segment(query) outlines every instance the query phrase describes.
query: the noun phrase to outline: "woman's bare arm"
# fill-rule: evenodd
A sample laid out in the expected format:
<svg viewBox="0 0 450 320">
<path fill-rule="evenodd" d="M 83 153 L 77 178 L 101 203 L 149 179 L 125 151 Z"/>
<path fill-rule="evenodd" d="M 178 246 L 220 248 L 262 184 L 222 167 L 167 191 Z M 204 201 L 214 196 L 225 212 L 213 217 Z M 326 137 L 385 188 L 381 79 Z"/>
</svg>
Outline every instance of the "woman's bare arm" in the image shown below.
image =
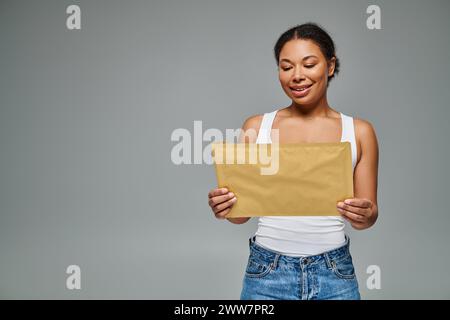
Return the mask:
<svg viewBox="0 0 450 320">
<path fill-rule="evenodd" d="M 377 192 L 378 178 L 378 170 L 379 154 L 378 143 L 375 131 L 372 125 L 367 121 L 359 119 L 355 121 L 355 130 L 356 134 L 359 138 L 359 146 L 361 149 L 361 156 L 355 168 L 354 177 L 354 198 L 369 199 L 373 204 L 372 211 L 373 213 L 365 225 L 351 224 L 356 229 L 365 229 L 371 226 L 376 222 L 378 215 Z"/>
</svg>

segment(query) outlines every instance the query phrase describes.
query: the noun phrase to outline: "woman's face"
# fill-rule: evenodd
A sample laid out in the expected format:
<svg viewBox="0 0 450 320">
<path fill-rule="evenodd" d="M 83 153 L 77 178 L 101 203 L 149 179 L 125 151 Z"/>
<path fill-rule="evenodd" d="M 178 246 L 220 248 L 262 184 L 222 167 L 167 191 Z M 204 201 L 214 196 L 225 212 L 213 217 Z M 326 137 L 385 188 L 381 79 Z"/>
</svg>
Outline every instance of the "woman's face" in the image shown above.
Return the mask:
<svg viewBox="0 0 450 320">
<path fill-rule="evenodd" d="M 326 94 L 328 79 L 334 72 L 335 58 L 333 57 L 328 64 L 326 58 L 322 53 L 319 46 L 311 40 L 299 39 L 287 41 L 280 52 L 279 63 L 279 79 L 283 89 L 288 96 L 295 102 L 300 105 L 308 105 L 316 103 Z"/>
</svg>

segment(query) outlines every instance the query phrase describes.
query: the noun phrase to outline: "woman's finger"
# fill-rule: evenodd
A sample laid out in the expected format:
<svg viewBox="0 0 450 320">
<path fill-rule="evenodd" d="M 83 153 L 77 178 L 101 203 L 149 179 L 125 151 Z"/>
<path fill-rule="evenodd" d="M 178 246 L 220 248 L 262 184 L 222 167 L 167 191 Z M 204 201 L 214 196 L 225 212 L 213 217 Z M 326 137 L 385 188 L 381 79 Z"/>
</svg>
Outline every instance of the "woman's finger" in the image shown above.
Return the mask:
<svg viewBox="0 0 450 320">
<path fill-rule="evenodd" d="M 338 211 L 344 216 L 356 223 L 361 223 L 365 222 L 365 216 L 344 210 L 338 208 Z"/>
<path fill-rule="evenodd" d="M 222 195 L 227 193 L 228 191 L 228 189 L 226 188 L 214 188 L 216 189 L 212 189 L 208 194 L 208 198 L 212 198 L 213 197 Z"/>
<path fill-rule="evenodd" d="M 345 198 L 344 203 L 355 207 L 366 208 L 371 208 L 372 206 L 372 201 L 368 199 L 362 198 L 353 198 L 351 199 L 346 199 Z"/>
<path fill-rule="evenodd" d="M 216 218 L 221 219 L 225 219 L 225 216 L 230 212 L 231 208 L 227 208 L 227 209 L 221 211 L 215 214 Z"/>
<path fill-rule="evenodd" d="M 366 228 L 366 225 L 363 223 L 355 222 L 355 221 L 348 218 L 344 216 L 343 218 L 351 224 L 353 228 L 357 230 L 361 230 Z"/>
<path fill-rule="evenodd" d="M 235 203 L 237 199 L 238 198 L 234 197 L 233 198 L 214 207 L 213 209 L 216 214 L 225 209 L 229 207 Z"/>
<path fill-rule="evenodd" d="M 358 215 L 367 216 L 369 212 L 369 209 L 365 208 L 356 207 L 351 205 L 346 204 L 342 202 L 339 202 L 337 206 L 338 209 L 345 210 L 353 213 Z"/>
<path fill-rule="evenodd" d="M 209 204 L 212 208 L 213 207 L 228 200 L 233 198 L 234 197 L 234 193 L 230 192 L 224 195 L 218 196 L 213 197 L 209 199 Z"/>
</svg>

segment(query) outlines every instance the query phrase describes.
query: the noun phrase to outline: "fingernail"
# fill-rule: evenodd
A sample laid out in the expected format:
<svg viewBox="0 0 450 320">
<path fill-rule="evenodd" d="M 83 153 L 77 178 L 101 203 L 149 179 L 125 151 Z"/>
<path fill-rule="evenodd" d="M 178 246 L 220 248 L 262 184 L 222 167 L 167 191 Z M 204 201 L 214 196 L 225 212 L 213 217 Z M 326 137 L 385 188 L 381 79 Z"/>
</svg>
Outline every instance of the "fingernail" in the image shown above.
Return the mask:
<svg viewBox="0 0 450 320">
<path fill-rule="evenodd" d="M 351 201 L 347 199 L 348 200 L 343 201 L 347 204 L 350 204 L 351 202 Z"/>
<path fill-rule="evenodd" d="M 227 189 L 226 188 L 222 188 L 222 192 L 225 193 L 227 192 Z"/>
<path fill-rule="evenodd" d="M 233 202 L 234 202 L 238 199 L 235 197 L 232 199 L 230 200 Z"/>
<path fill-rule="evenodd" d="M 234 197 L 234 193 L 231 192 L 227 195 L 231 198 Z"/>
<path fill-rule="evenodd" d="M 338 202 L 338 206 L 341 207 L 345 204 L 342 202 Z"/>
</svg>

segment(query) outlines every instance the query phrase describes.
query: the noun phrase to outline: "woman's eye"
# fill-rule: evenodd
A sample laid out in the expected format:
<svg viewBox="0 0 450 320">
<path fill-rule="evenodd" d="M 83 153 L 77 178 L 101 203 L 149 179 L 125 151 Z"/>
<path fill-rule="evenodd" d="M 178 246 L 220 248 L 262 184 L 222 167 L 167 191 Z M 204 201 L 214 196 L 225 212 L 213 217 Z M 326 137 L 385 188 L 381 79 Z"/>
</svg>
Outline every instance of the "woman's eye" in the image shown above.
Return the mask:
<svg viewBox="0 0 450 320">
<path fill-rule="evenodd" d="M 312 68 L 316 65 L 307 65 L 304 67 L 308 68 Z M 282 68 L 283 71 L 286 71 L 291 69 L 291 67 L 286 67 L 288 68 Z"/>
</svg>

